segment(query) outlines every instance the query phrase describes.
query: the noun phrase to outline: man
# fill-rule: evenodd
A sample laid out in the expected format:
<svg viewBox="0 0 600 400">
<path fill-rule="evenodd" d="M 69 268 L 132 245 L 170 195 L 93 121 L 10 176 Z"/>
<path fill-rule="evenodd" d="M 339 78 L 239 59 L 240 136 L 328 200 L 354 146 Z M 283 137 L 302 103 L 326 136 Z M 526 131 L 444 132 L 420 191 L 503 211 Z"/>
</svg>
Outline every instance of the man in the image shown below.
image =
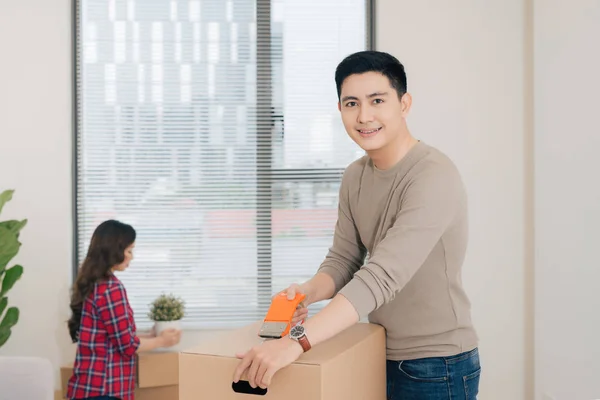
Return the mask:
<svg viewBox="0 0 600 400">
<path fill-rule="evenodd" d="M 275 372 L 296 360 L 306 349 L 328 339 L 368 316 L 370 322 L 386 327 L 388 398 L 393 399 L 475 399 L 478 393 L 480 366 L 476 333 L 471 321 L 469 300 L 462 286 L 461 272 L 467 245 L 468 227 L 466 194 L 460 175 L 452 161 L 438 150 L 414 138 L 409 131 L 406 121 L 411 105 L 404 68 L 398 60 L 386 52 L 365 51 L 350 55 L 338 65 L 335 76 L 341 116 L 347 133 L 368 154 L 346 168 L 340 188 L 339 212 L 332 246 L 315 277 L 300 285 L 291 285 L 286 291 L 290 299 L 299 291 L 307 295 L 305 305 L 332 298 L 330 303 L 296 330 L 295 337 L 266 342 L 237 357 L 242 359 L 234 375 L 235 383 L 245 371 L 252 386 L 268 387 Z M 296 312 L 295 321 L 301 320 L 308 315 L 305 308 Z"/>
</svg>

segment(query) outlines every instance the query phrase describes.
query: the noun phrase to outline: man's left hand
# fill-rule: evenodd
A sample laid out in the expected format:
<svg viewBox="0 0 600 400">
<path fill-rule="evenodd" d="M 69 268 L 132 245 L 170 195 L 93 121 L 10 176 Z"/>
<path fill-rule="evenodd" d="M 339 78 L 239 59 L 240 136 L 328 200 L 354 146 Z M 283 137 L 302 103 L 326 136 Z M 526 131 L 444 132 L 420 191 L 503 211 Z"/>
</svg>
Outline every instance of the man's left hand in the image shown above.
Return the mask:
<svg viewBox="0 0 600 400">
<path fill-rule="evenodd" d="M 301 345 L 288 337 L 284 337 L 280 339 L 268 340 L 244 353 L 240 353 L 235 356 L 242 359 L 235 372 L 233 380 L 236 384 L 245 372 L 247 372 L 247 379 L 252 388 L 260 387 L 264 389 L 269 386 L 275 373 L 298 359 L 303 352 Z"/>
</svg>

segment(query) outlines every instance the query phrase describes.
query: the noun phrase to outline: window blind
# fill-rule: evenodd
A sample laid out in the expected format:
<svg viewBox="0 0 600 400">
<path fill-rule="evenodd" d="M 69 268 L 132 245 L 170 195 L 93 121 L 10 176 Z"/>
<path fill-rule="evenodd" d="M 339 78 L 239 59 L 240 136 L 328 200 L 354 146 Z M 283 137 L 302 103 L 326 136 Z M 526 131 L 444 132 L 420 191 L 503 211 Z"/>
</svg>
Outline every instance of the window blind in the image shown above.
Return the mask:
<svg viewBox="0 0 600 400">
<path fill-rule="evenodd" d="M 78 264 L 84 259 L 93 229 L 102 221 L 111 217 L 133 225 L 138 233 L 134 258 L 128 270 L 119 276 L 126 286 L 138 325 L 149 327 L 148 306 L 160 293 L 173 293 L 186 301 L 185 328 L 231 328 L 263 318 L 273 294 L 291 283 L 309 280 L 323 260 L 331 244 L 337 213 L 337 198 L 342 170 L 363 153 L 346 135 L 338 113 L 333 70 L 345 55 L 367 48 L 369 27 L 366 0 L 78 0 L 76 4 L 76 120 L 76 228 Z M 324 304 L 314 304 L 309 311 L 315 313 Z"/>
</svg>

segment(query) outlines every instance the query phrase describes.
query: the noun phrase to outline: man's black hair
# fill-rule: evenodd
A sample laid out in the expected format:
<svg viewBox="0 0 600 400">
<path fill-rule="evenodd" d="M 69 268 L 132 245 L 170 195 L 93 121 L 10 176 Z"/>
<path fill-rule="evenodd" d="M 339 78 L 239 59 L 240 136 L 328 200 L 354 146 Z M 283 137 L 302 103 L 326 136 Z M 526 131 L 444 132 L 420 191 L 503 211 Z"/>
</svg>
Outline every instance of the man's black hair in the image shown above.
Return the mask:
<svg viewBox="0 0 600 400">
<path fill-rule="evenodd" d="M 354 74 L 360 74 L 368 72 L 377 72 L 382 74 L 388 78 L 392 87 L 397 91 L 399 99 L 407 92 L 407 80 L 404 66 L 393 56 L 385 52 L 373 51 L 359 51 L 348 56 L 340 62 L 336 69 L 335 76 L 338 98 L 339 99 L 341 95 L 341 87 L 345 79 Z"/>
</svg>

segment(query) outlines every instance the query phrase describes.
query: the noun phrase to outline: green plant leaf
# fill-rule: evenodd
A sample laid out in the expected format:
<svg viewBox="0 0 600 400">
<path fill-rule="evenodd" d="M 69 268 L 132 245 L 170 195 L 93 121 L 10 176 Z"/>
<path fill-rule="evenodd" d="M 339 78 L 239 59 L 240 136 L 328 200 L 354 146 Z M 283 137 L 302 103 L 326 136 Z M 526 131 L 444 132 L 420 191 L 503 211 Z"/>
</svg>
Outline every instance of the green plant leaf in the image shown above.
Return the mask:
<svg viewBox="0 0 600 400">
<path fill-rule="evenodd" d="M 6 342 L 9 338 L 11 334 L 11 330 L 7 328 L 6 329 L 2 328 L 0 328 L 0 347 L 2 347 Z"/>
<path fill-rule="evenodd" d="M 18 240 L 17 236 L 11 231 L 5 227 L 0 227 L 0 276 L 12 258 L 17 255 L 21 244 Z"/>
<path fill-rule="evenodd" d="M 14 190 L 6 190 L 0 194 L 0 212 L 1 212 L 3 207 L 5 204 L 6 203 L 11 200 L 14 192 Z"/>
<path fill-rule="evenodd" d="M 5 310 L 8 303 L 8 298 L 6 297 L 2 297 L 0 300 L 0 318 L 2 317 L 4 310 Z"/>
<path fill-rule="evenodd" d="M 19 233 L 27 223 L 26 219 L 20 221 L 16 220 L 0 221 L 0 280 L 1 284 L 0 289 L 0 347 L 4 345 L 11 335 L 11 328 L 17 324 L 20 313 L 18 307 L 11 307 L 7 309 L 8 305 L 8 298 L 3 295 L 10 290 L 23 274 L 23 267 L 19 265 L 14 266 L 7 270 L 6 268 L 9 263 L 18 253 L 21 244 L 19 241 Z M 14 190 L 5 190 L 0 195 L 0 212 L 2 211 L 5 204 L 13 199 Z"/>
<path fill-rule="evenodd" d="M 15 234 L 18 234 L 25 225 L 26 225 L 28 221 L 29 220 L 25 219 L 21 221 L 15 220 L 11 220 L 0 222 L 0 227 L 4 227 Z"/>
<path fill-rule="evenodd" d="M 19 309 L 16 307 L 11 307 L 7 310 L 6 314 L 3 319 L 0 323 L 0 330 L 3 329 L 9 329 L 13 327 L 18 322 L 19 316 Z"/>
<path fill-rule="evenodd" d="M 16 265 L 11 268 L 6 270 L 2 283 L 0 293 L 0 297 L 6 294 L 14 285 L 17 280 L 20 279 L 23 273 L 23 267 L 19 265 Z"/>
<path fill-rule="evenodd" d="M 185 314 L 185 302 L 180 298 L 171 294 L 168 295 L 162 294 L 154 300 L 150 305 L 150 311 L 148 314 L 149 318 L 154 321 L 173 321 L 182 319 Z"/>
</svg>

